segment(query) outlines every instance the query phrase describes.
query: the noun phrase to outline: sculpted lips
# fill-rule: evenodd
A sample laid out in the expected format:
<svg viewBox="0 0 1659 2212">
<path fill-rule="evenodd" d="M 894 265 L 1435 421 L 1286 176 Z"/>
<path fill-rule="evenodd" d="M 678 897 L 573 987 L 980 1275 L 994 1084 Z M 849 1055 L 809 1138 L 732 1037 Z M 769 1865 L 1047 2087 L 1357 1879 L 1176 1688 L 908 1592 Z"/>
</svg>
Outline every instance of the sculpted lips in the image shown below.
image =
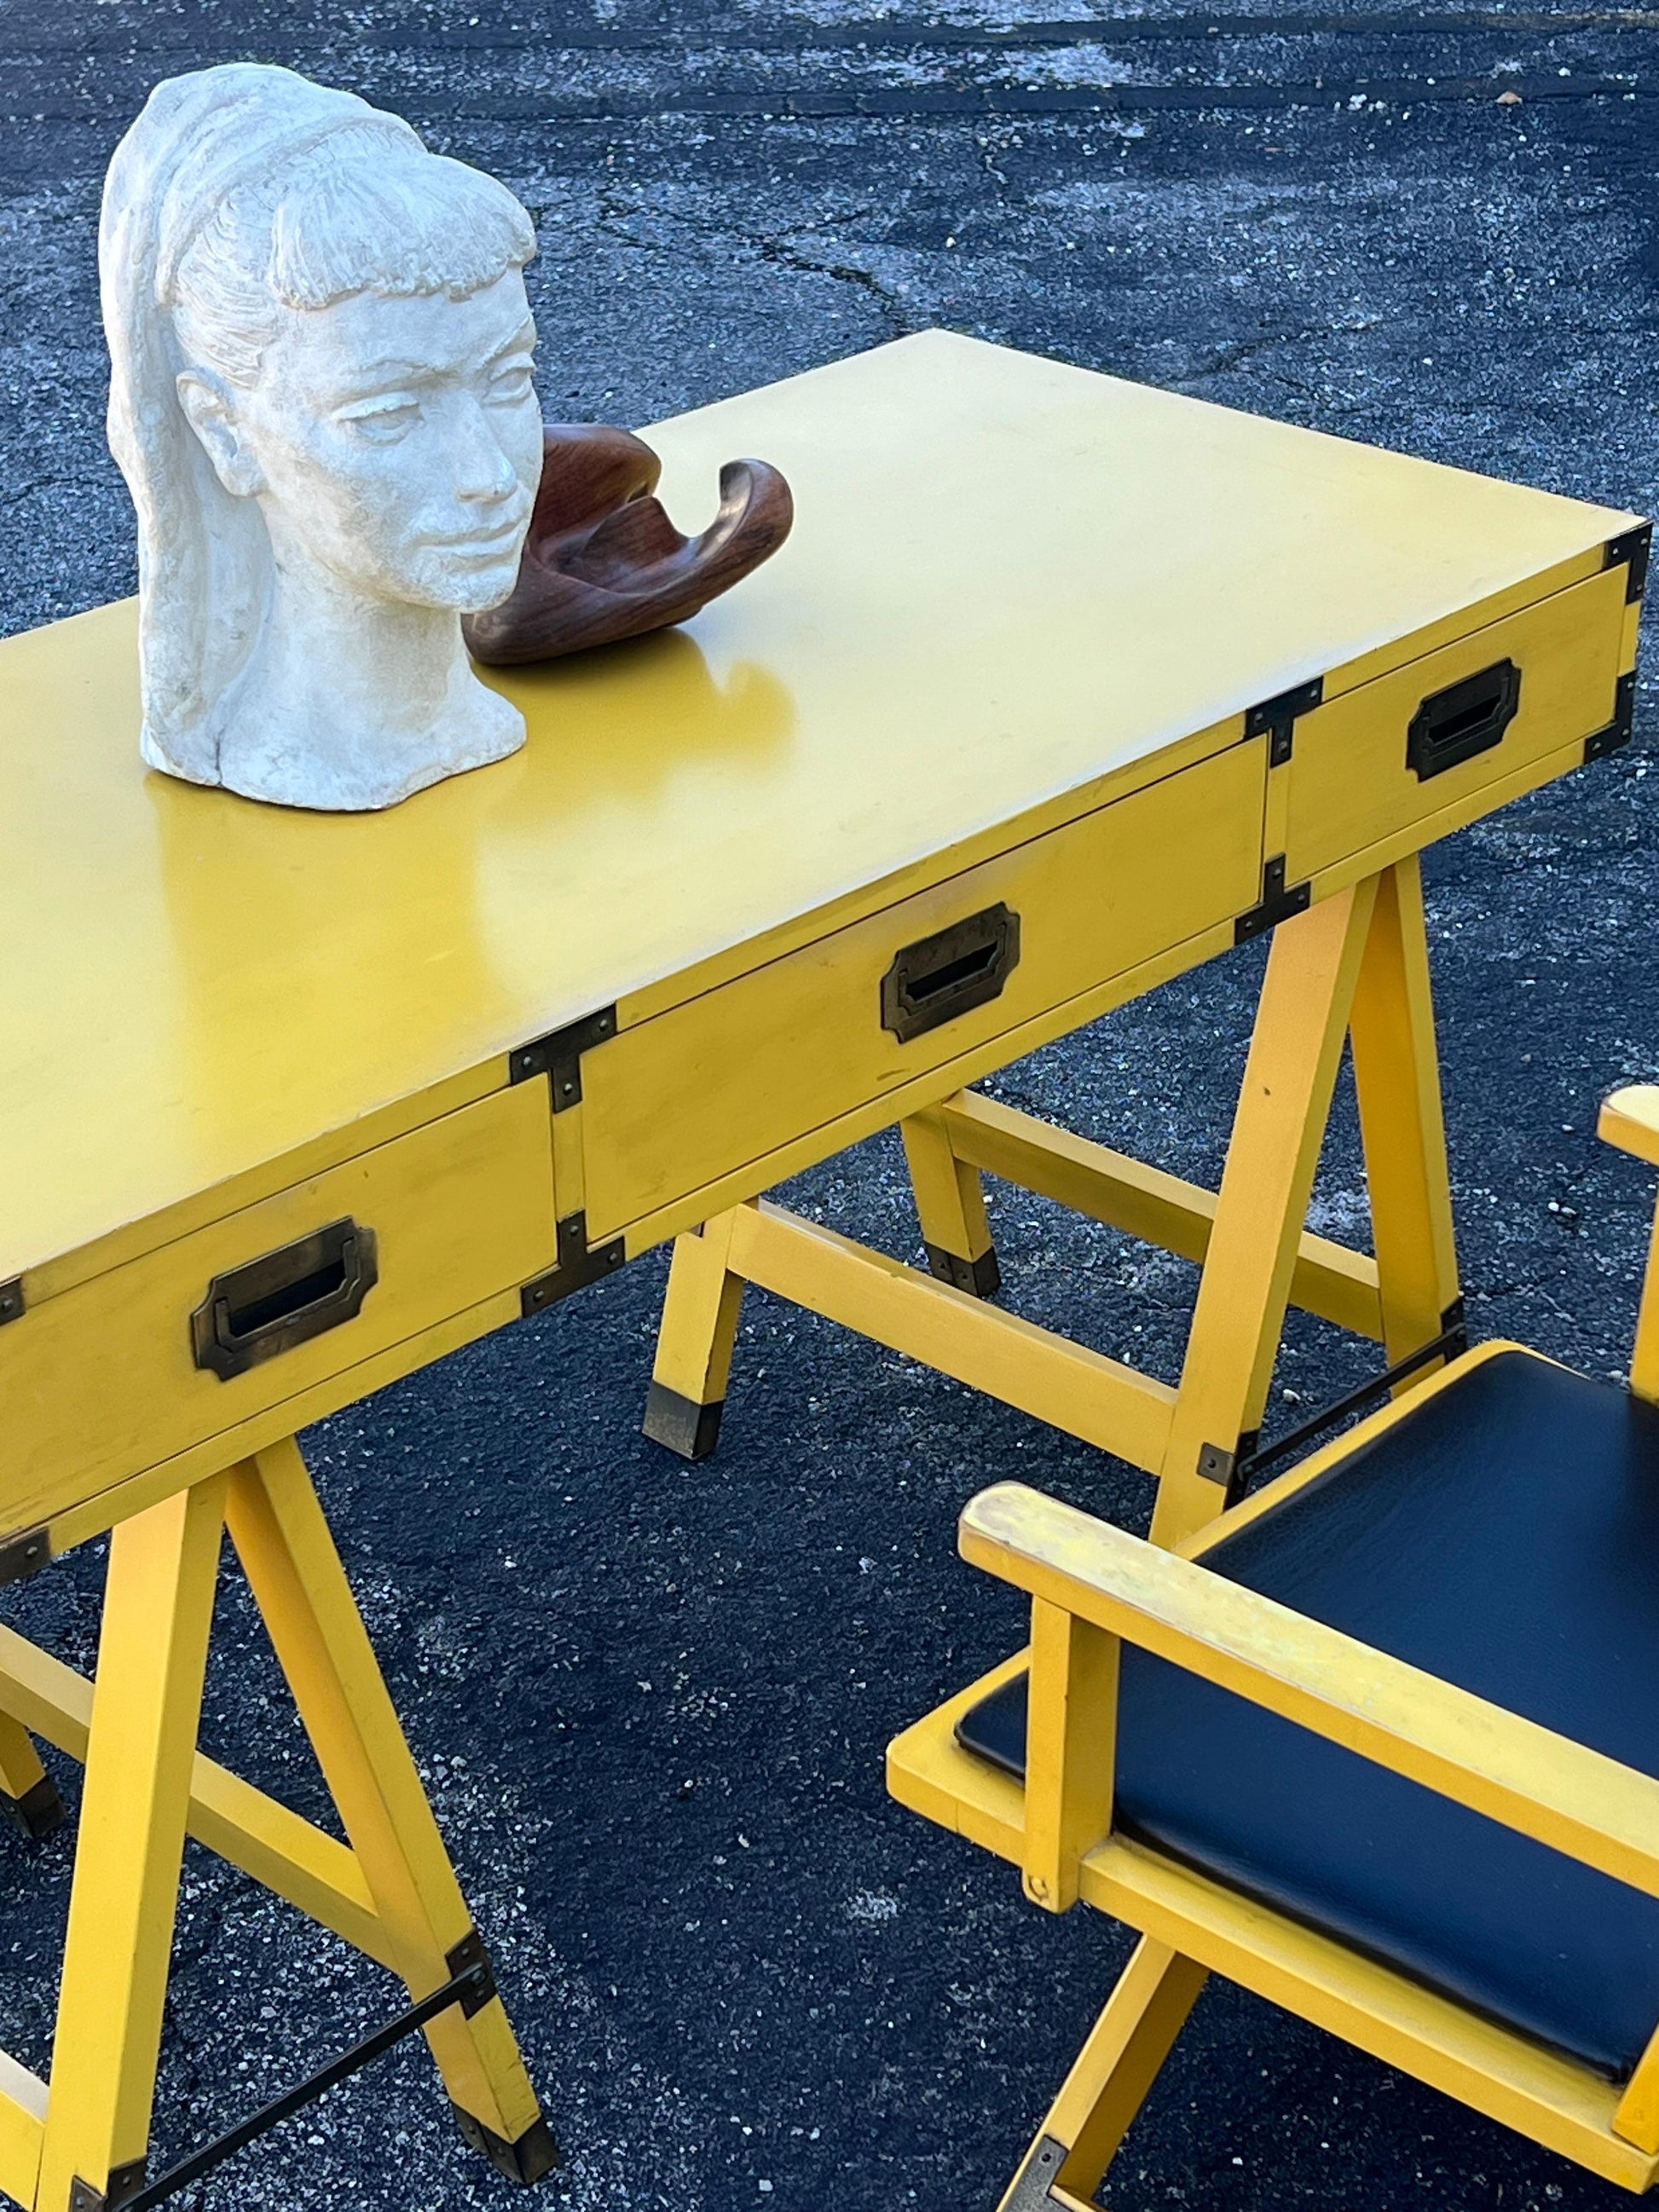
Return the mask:
<svg viewBox="0 0 1659 2212">
<path fill-rule="evenodd" d="M 462 537 L 431 540 L 435 550 L 454 559 L 498 560 L 513 549 L 514 543 L 524 529 L 526 517 L 522 510 L 516 508 L 494 529 Z"/>
</svg>

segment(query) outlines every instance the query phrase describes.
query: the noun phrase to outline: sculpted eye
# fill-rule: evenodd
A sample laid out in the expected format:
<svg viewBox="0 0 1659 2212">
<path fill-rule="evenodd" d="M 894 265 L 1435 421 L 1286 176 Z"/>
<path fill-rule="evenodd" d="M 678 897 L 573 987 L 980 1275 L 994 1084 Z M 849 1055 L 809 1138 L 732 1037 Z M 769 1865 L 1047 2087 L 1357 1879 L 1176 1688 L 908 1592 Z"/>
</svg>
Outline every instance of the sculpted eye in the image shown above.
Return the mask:
<svg viewBox="0 0 1659 2212">
<path fill-rule="evenodd" d="M 347 410 L 341 410 L 337 418 L 350 433 L 370 442 L 391 443 L 404 436 L 418 421 L 421 410 L 418 401 L 408 394 L 387 394 Z"/>
</svg>

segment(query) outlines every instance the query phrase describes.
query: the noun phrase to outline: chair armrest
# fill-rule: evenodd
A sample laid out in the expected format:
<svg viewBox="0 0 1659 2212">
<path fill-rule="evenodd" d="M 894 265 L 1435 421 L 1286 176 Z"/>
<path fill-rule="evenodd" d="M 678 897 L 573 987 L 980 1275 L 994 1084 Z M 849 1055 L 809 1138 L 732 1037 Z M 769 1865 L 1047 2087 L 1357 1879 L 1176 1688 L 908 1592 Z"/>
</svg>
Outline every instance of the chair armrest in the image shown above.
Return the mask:
<svg viewBox="0 0 1659 2212">
<path fill-rule="evenodd" d="M 1659 1782 L 1187 1560 L 1021 1485 L 1005 1482 L 977 1494 L 959 1522 L 959 1548 L 969 1561 L 1108 1632 L 1120 1636 L 1355 1752 L 1652 1895 L 1659 1896 Z"/>
<path fill-rule="evenodd" d="M 1650 1084 L 1626 1086 L 1610 1095 L 1601 1105 L 1597 1132 L 1604 1140 L 1659 1167 L 1659 1087 Z"/>
</svg>

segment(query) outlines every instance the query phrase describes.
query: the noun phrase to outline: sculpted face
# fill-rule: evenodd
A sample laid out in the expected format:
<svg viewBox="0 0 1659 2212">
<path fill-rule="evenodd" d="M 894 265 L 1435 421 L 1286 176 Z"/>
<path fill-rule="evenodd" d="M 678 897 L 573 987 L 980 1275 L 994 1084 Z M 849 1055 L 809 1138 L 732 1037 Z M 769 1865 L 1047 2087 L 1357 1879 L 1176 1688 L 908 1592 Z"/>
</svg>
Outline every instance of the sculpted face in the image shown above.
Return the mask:
<svg viewBox="0 0 1659 2212">
<path fill-rule="evenodd" d="M 352 295 L 319 310 L 281 309 L 278 335 L 264 349 L 257 383 L 238 388 L 187 372 L 179 393 L 228 489 L 259 497 L 278 559 L 310 561 L 360 594 L 458 613 L 490 608 L 512 592 L 541 469 L 543 426 L 530 372 L 535 338 L 521 275 L 514 269 L 468 297 Z"/>
</svg>

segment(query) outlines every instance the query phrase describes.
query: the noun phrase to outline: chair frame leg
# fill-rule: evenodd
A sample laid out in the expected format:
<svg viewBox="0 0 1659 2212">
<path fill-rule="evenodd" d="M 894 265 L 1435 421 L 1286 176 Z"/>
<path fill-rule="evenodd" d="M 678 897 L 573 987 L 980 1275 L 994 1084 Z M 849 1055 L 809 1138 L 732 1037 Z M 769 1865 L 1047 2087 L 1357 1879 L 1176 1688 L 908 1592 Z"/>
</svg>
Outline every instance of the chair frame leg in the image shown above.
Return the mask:
<svg viewBox="0 0 1659 2212">
<path fill-rule="evenodd" d="M 1098 2017 L 1002 2201 L 999 2212 L 1091 2212 L 1106 2171 L 1148 2094 L 1207 1978 L 1206 1969 L 1164 1944 L 1143 1936 Z"/>
</svg>

